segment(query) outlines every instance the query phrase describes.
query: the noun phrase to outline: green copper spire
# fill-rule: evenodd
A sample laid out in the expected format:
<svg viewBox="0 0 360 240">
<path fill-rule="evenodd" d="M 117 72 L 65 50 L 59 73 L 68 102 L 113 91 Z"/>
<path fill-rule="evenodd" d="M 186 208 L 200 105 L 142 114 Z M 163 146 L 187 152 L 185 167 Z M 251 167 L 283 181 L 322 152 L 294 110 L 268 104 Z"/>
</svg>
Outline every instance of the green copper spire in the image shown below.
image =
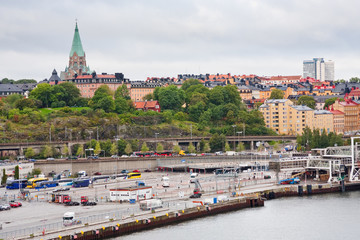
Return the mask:
<svg viewBox="0 0 360 240">
<path fill-rule="evenodd" d="M 81 56 L 85 56 L 85 53 L 83 49 L 80 37 L 78 27 L 76 22 L 76 26 L 73 40 L 72 44 L 71 53 L 70 51 L 70 56 L 71 58 L 74 54 L 76 52 L 79 57 Z"/>
</svg>

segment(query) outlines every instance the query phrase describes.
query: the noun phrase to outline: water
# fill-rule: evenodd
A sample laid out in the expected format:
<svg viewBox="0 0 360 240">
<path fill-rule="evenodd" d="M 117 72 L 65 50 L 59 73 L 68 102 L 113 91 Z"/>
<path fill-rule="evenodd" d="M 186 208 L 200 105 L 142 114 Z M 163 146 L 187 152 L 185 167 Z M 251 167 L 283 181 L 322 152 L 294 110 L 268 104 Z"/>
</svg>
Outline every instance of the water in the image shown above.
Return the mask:
<svg viewBox="0 0 360 240">
<path fill-rule="evenodd" d="M 358 231 L 359 227 L 358 219 L 360 215 L 360 192 L 351 192 L 342 194 L 329 194 L 306 197 L 298 197 L 278 199 L 265 202 L 265 207 L 250 209 L 246 209 L 190 221 L 142 232 L 120 237 L 114 239 L 128 240 L 149 239 L 163 240 L 202 239 L 210 240 L 235 239 L 250 239 L 254 240 L 261 239 L 289 239 L 293 240 L 302 239 L 350 239 L 354 237 Z"/>
</svg>

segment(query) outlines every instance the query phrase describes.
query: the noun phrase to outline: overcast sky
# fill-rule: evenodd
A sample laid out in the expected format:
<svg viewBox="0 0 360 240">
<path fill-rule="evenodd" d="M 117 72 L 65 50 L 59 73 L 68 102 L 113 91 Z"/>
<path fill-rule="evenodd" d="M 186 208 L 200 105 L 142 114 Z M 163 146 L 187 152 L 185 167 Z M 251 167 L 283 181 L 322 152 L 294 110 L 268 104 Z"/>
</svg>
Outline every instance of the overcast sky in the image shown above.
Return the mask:
<svg viewBox="0 0 360 240">
<path fill-rule="evenodd" d="M 0 79 L 7 77 L 12 79 L 31 78 L 39 81 L 50 77 L 54 67 L 59 73 L 68 65 L 69 57 L 76 19 L 78 19 L 79 30 L 88 65 L 93 71 L 111 73 L 122 72 L 132 80 L 143 80 L 150 76 L 165 77 L 174 77 L 182 73 L 200 74 L 207 73 L 256 74 L 261 76 L 282 75 L 302 75 L 302 60 L 321 57 L 335 62 L 335 79 L 360 76 L 360 1 L 354 0 L 225 0 L 101 0 L 63 0 L 59 1 L 37 0 L 0 0 Z"/>
</svg>

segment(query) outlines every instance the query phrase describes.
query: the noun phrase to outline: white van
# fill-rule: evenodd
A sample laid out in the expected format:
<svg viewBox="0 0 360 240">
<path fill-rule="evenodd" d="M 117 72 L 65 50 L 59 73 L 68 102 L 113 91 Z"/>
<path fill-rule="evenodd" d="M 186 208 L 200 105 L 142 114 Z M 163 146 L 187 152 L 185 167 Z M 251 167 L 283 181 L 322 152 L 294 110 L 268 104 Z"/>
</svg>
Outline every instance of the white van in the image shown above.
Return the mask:
<svg viewBox="0 0 360 240">
<path fill-rule="evenodd" d="M 162 180 L 162 186 L 165 187 L 170 187 L 169 178 L 167 177 L 162 177 L 161 182 Z"/>
</svg>

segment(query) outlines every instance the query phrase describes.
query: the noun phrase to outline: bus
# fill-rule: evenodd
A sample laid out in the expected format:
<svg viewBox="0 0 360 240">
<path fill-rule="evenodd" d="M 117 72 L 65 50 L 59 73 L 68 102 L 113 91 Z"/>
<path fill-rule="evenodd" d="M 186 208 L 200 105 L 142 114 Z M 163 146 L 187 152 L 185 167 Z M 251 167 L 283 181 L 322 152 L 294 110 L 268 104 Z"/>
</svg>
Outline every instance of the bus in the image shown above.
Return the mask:
<svg viewBox="0 0 360 240">
<path fill-rule="evenodd" d="M 71 186 L 73 183 L 73 179 L 59 179 L 58 181 L 57 179 L 58 186 Z"/>
<path fill-rule="evenodd" d="M 19 179 L 17 180 L 12 180 L 8 182 L 7 181 L 6 188 L 6 189 L 10 189 L 9 190 L 13 189 L 17 189 L 26 188 L 28 179 Z"/>
<path fill-rule="evenodd" d="M 37 182 L 35 188 L 36 189 L 49 188 L 58 186 L 58 185 L 57 181 L 39 181 L 41 182 Z"/>
<path fill-rule="evenodd" d="M 84 187 L 88 187 L 90 184 L 90 179 L 88 178 L 80 178 L 73 180 L 73 184 L 72 184 L 74 188 Z"/>
<path fill-rule="evenodd" d="M 135 172 L 130 172 L 132 173 L 128 173 L 126 177 L 126 179 L 128 179 L 141 178 L 141 173 Z"/>
<path fill-rule="evenodd" d="M 35 188 L 37 183 L 40 182 L 44 181 L 48 181 L 48 178 L 32 178 L 30 179 L 29 179 L 27 183 L 27 187 L 25 188 Z"/>
<path fill-rule="evenodd" d="M 173 151 L 169 150 L 162 150 L 164 151 L 156 152 L 155 151 L 155 155 L 158 156 L 172 156 L 173 155 Z"/>
<path fill-rule="evenodd" d="M 139 157 L 150 157 L 155 156 L 155 152 L 151 151 L 147 152 L 133 152 L 133 155 Z"/>
<path fill-rule="evenodd" d="M 92 179 L 92 183 L 94 183 L 103 180 L 101 181 L 106 182 L 110 180 L 110 176 L 106 175 L 102 176 L 94 176 Z"/>
</svg>

